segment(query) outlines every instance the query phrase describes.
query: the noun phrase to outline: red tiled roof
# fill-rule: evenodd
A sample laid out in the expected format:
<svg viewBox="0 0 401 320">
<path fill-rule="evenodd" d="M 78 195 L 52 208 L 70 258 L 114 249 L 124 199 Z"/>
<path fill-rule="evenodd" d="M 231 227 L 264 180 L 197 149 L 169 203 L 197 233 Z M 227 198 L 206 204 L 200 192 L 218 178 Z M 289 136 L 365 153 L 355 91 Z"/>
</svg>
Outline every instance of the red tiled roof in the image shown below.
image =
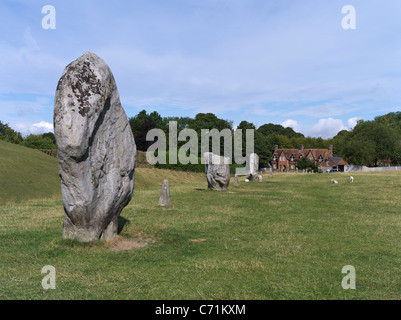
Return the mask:
<svg viewBox="0 0 401 320">
<path fill-rule="evenodd" d="M 307 149 L 306 153 L 305 151 L 305 155 L 307 158 L 310 153 L 311 153 L 314 159 L 317 160 L 321 155 L 323 159 L 323 160 L 330 156 L 329 151 L 328 149 Z"/>
<path fill-rule="evenodd" d="M 275 156 L 276 154 L 276 157 L 280 157 L 281 154 L 284 153 L 284 155 L 286 158 L 286 159 L 290 160 L 291 156 L 293 155 L 295 160 L 298 160 L 301 155 L 304 156 L 301 150 L 297 149 L 277 149 L 274 153 Z"/>
<path fill-rule="evenodd" d="M 301 155 L 304 157 L 308 157 L 309 154 L 312 154 L 313 157 L 316 161 L 320 156 L 321 155 L 323 159 L 323 160 L 329 157 L 330 156 L 329 151 L 328 149 L 304 149 L 303 151 L 298 149 L 278 149 L 272 154 L 277 156 L 275 157 L 280 157 L 281 153 L 284 153 L 284 156 L 288 159 L 290 159 L 293 154 L 294 158 L 294 159 L 298 160 Z"/>
</svg>

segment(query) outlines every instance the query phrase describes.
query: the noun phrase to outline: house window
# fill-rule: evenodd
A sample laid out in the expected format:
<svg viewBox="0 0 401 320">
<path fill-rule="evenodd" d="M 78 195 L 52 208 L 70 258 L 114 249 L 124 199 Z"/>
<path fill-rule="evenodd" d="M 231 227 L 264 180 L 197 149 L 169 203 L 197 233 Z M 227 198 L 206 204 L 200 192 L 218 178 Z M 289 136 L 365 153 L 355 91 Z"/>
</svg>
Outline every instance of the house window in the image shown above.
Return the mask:
<svg viewBox="0 0 401 320">
<path fill-rule="evenodd" d="M 323 162 L 323 159 L 321 155 L 319 158 L 319 162 Z"/>
<path fill-rule="evenodd" d="M 328 160 L 326 163 L 326 166 L 330 166 L 330 164 Z"/>
<path fill-rule="evenodd" d="M 294 161 L 294 156 L 291 156 L 291 161 Z"/>
</svg>

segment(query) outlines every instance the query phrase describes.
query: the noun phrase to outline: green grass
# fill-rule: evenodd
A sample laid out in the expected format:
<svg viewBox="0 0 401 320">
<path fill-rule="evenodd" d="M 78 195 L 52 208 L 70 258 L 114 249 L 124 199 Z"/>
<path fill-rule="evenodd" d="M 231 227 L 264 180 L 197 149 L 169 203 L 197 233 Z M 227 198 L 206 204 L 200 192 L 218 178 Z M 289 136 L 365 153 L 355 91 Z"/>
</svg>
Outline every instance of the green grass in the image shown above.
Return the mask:
<svg viewBox="0 0 401 320">
<path fill-rule="evenodd" d="M 239 188 L 231 185 L 228 192 L 215 192 L 208 190 L 204 175 L 143 168 L 138 168 L 136 174 L 134 198 L 122 213 L 120 239 L 140 239 L 149 243 L 145 247 L 128 251 L 112 251 L 110 243 L 100 241 L 87 244 L 62 239 L 61 234 L 64 215 L 60 196 L 0 205 L 0 299 L 401 299 L 401 244 L 400 240 L 401 220 L 399 206 L 401 199 L 401 172 L 371 173 L 354 173 L 355 183 L 348 183 L 348 174 L 279 174 L 271 178 L 265 174 L 263 182 L 240 183 Z M 53 265 L 56 269 L 56 290 L 46 290 L 41 287 L 42 277 L 41 270 L 44 265 Z M 356 270 L 356 290 L 345 290 L 341 287 L 342 269 L 346 265 L 353 265 Z M 172 205 L 169 209 L 157 206 L 162 179 L 169 179 Z M 329 182 L 334 177 L 340 182 L 337 186 Z M 205 239 L 195 243 L 190 239 Z"/>
</svg>

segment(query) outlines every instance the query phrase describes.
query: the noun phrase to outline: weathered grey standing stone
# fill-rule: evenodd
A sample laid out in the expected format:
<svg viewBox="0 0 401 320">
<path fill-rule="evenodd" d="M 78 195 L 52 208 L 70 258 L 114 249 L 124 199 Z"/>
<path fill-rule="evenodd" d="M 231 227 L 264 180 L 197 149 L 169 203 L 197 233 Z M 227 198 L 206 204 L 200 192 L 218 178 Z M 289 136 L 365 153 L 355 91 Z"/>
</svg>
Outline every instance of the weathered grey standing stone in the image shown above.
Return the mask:
<svg viewBox="0 0 401 320">
<path fill-rule="evenodd" d="M 161 189 L 158 205 L 161 206 L 170 206 L 170 198 L 169 185 L 168 180 L 164 180 L 162 184 Z"/>
<path fill-rule="evenodd" d="M 216 155 L 210 152 L 204 152 L 203 157 L 205 166 L 205 170 L 208 184 L 208 188 L 219 191 L 227 189 L 229 184 L 230 178 L 230 170 L 229 163 L 230 159 L 229 158 Z"/>
<path fill-rule="evenodd" d="M 250 175 L 252 179 L 258 179 L 259 160 L 259 156 L 255 153 L 251 153 L 250 156 Z"/>
<path fill-rule="evenodd" d="M 271 167 L 270 169 L 270 177 L 274 176 L 273 175 L 273 171 Z"/>
<path fill-rule="evenodd" d="M 105 62 L 93 53 L 88 52 L 68 65 L 65 69 L 59 81 L 55 95 L 54 118 L 54 130 L 57 142 L 59 171 L 61 179 L 62 199 L 66 216 L 63 225 L 63 236 L 81 241 L 90 241 L 98 239 L 110 240 L 114 238 L 117 233 L 118 225 L 118 217 L 123 209 L 132 198 L 134 187 L 136 152 L 136 147 L 133 135 L 125 113 L 121 105 L 114 77 Z"/>
<path fill-rule="evenodd" d="M 234 186 L 238 186 L 239 185 L 238 180 L 238 175 L 235 175 L 234 180 Z"/>
</svg>

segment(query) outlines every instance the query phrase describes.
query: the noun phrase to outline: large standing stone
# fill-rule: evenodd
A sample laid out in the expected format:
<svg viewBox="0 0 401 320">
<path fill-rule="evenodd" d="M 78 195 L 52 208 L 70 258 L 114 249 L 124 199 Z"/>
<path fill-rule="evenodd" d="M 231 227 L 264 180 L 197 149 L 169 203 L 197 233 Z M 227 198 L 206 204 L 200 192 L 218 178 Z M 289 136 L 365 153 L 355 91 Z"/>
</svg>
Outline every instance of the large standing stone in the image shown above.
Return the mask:
<svg viewBox="0 0 401 320">
<path fill-rule="evenodd" d="M 162 184 L 161 189 L 158 205 L 161 206 L 170 206 L 170 198 L 169 185 L 168 180 L 164 180 Z"/>
<path fill-rule="evenodd" d="M 121 105 L 114 77 L 105 62 L 93 53 L 88 52 L 68 65 L 65 69 L 59 81 L 55 96 L 54 119 L 54 130 L 57 142 L 59 171 L 61 179 L 62 199 L 66 216 L 63 225 L 63 236 L 81 241 L 90 241 L 98 239 L 110 240 L 114 238 L 117 233 L 118 225 L 118 216 L 131 199 L 134 191 L 134 179 L 136 155 L 136 148 L 133 135 L 125 113 Z"/>
<path fill-rule="evenodd" d="M 210 189 L 221 191 L 222 190 L 226 190 L 228 187 L 230 179 L 230 175 L 229 158 L 216 155 L 210 152 L 205 152 L 203 156 L 205 165 L 205 169 L 208 185 Z"/>
</svg>

